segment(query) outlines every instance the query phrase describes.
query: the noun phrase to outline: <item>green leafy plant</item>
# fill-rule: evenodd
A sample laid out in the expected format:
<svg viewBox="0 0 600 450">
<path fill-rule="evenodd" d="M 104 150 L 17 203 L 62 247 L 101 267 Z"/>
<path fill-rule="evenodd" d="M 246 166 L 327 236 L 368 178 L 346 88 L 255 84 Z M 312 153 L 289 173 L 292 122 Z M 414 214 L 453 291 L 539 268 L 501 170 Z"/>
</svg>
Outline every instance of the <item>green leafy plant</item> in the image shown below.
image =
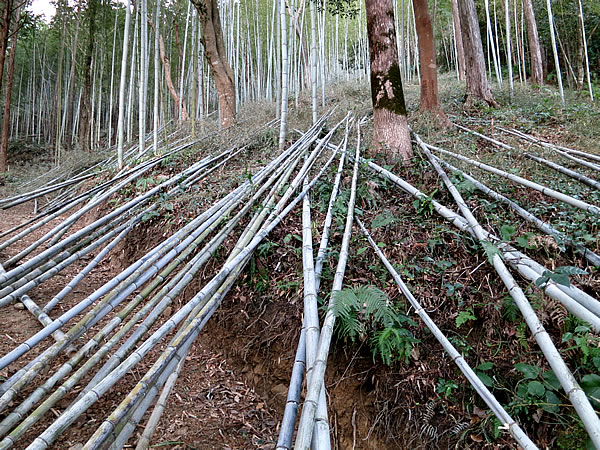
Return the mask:
<svg viewBox="0 0 600 450">
<path fill-rule="evenodd" d="M 423 197 L 418 198 L 413 201 L 413 206 L 417 214 L 425 216 L 431 215 L 435 209 L 433 203 L 433 198 L 436 193 L 439 190 L 435 189 L 429 196 Z"/>
<path fill-rule="evenodd" d="M 493 380 L 486 372 L 492 369 L 495 365 L 491 362 L 484 362 L 480 364 L 474 369 L 476 374 L 484 384 L 488 387 L 493 387 Z"/>
<path fill-rule="evenodd" d="M 332 311 L 339 320 L 339 328 L 343 337 L 348 337 L 353 340 L 357 338 L 364 339 L 367 334 L 367 325 L 373 323 L 382 325 L 386 327 L 390 326 L 394 323 L 395 313 L 389 304 L 389 300 L 386 294 L 382 291 L 372 286 L 360 286 L 356 288 L 347 288 L 335 293 Z"/>
<path fill-rule="evenodd" d="M 453 392 L 459 388 L 458 384 L 452 380 L 447 380 L 440 378 L 436 387 L 436 392 L 443 395 L 449 399 L 453 399 Z"/>
<path fill-rule="evenodd" d="M 387 226 L 398 221 L 398 218 L 393 215 L 388 208 L 374 218 L 371 223 L 371 229 L 375 229 Z"/>
<path fill-rule="evenodd" d="M 477 318 L 474 313 L 473 308 L 470 307 L 465 310 L 459 312 L 456 318 L 456 327 L 458 328 L 469 321 L 473 321 L 477 320 Z"/>
<path fill-rule="evenodd" d="M 528 413 L 529 406 L 540 408 L 547 412 L 555 414 L 559 412 L 561 402 L 557 394 L 560 392 L 561 386 L 556 376 L 552 370 L 542 372 L 541 368 L 537 366 L 523 363 L 518 363 L 514 365 L 515 369 L 523 375 L 523 379 L 519 382 L 516 391 L 517 398 L 514 404 L 516 411 Z"/>
<path fill-rule="evenodd" d="M 501 226 L 501 235 L 503 240 L 507 242 L 511 241 L 511 240 L 516 233 L 517 231 L 515 227 L 511 225 L 505 224 Z"/>
<path fill-rule="evenodd" d="M 502 253 L 498 247 L 489 241 L 483 240 L 481 243 L 488 259 L 489 263 L 492 264 L 493 262 L 493 258 L 495 255 L 502 256 Z"/>
<path fill-rule="evenodd" d="M 587 275 L 588 273 L 584 270 L 571 266 L 564 266 L 556 268 L 554 271 L 545 270 L 542 274 L 535 282 L 536 286 L 540 287 L 547 283 L 548 281 L 552 281 L 558 284 L 565 286 L 570 286 L 570 281 L 569 276 L 574 275 Z"/>
<path fill-rule="evenodd" d="M 401 360 L 408 362 L 414 344 L 419 342 L 404 325 L 416 326 L 415 322 L 408 317 L 395 311 L 387 295 L 382 291 L 372 286 L 362 286 L 355 288 L 350 288 L 337 292 L 334 298 L 332 310 L 338 319 L 338 328 L 340 335 L 351 339 L 365 341 L 368 335 L 373 334 L 369 342 L 375 359 L 378 355 L 385 364 L 389 365 L 396 361 Z"/>
</svg>

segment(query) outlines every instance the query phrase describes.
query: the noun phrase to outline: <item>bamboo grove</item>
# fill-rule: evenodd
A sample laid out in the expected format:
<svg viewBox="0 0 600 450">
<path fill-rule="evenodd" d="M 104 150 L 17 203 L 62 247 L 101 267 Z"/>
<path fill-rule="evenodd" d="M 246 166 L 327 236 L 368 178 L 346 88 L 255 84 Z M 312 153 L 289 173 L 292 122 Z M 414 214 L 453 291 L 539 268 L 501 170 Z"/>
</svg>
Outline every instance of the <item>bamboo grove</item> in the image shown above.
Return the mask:
<svg viewBox="0 0 600 450">
<path fill-rule="evenodd" d="M 128 26 L 124 4 L 91 0 L 72 5 L 62 0 L 56 3 L 56 14 L 48 23 L 26 11 L 24 3 L 7 2 L 3 30 L 9 30 L 10 45 L 0 50 L 7 60 L 4 88 L 6 137 L 3 149 L 5 155 L 9 139 L 28 139 L 51 144 L 56 150 L 56 162 L 73 147 L 90 151 L 117 145 L 119 116 L 123 115 L 124 137 L 129 141 L 169 122 L 199 119 L 218 112 L 218 102 L 212 74 L 206 60 L 199 14 L 191 3 L 181 1 L 160 5 L 141 0 L 130 7 L 131 18 Z M 301 91 L 313 89 L 321 105 L 326 101 L 326 87 L 342 80 L 367 78 L 368 62 L 366 15 L 361 2 L 245 1 L 219 3 L 226 57 L 233 71 L 236 104 L 258 100 L 273 101 L 280 115 L 286 89 L 296 105 Z M 554 79 L 593 94 L 592 83 L 600 49 L 596 38 L 599 7 L 592 1 L 561 2 L 550 10 L 542 1 L 484 1 L 479 8 L 488 74 L 500 87 L 504 83 L 525 82 L 530 76 L 535 83 L 542 84 L 543 78 L 536 78 L 535 50 L 543 49 L 544 58 L 538 63 L 545 79 Z M 463 48 L 455 2 L 439 0 L 431 7 L 439 70 L 456 71 L 458 77 L 464 78 Z M 415 18 L 411 2 L 394 2 L 399 58 L 405 83 L 419 76 L 419 52 Z M 287 70 L 289 82 L 282 85 L 281 70 Z M 278 51 L 282 44 L 286 44 L 287 52 Z M 283 65 L 282 54 L 290 59 Z"/>
<path fill-rule="evenodd" d="M 552 174 L 580 187 L 577 195 L 557 183 L 496 165 L 477 152 L 448 150 L 444 141 L 433 143 L 407 126 L 402 86 L 374 82 L 374 2 L 281 0 L 134 2 L 90 0 L 73 4 L 60 0 L 49 24 L 25 11 L 26 4 L 5 2 L 3 29 L 7 63 L 1 80 L 5 96 L 2 133 L 4 173 L 11 175 L 9 143 L 32 141 L 52 149 L 52 168 L 0 200 L 2 210 L 32 205 L 33 215 L 12 228 L 0 230 L 0 312 L 18 304 L 35 318 L 38 330 L 0 357 L 0 448 L 46 449 L 60 446 L 61 437 L 109 394 L 118 398 L 111 410 L 103 411 L 82 448 L 148 448 L 194 344 L 267 239 L 296 213 L 300 219 L 299 294 L 302 311 L 286 399 L 277 428 L 275 449 L 331 448 L 332 407 L 325 378 L 336 331 L 345 318 L 339 303 L 358 255 L 351 248 L 359 239 L 392 279 L 394 288 L 437 342 L 489 410 L 499 423 L 498 432 L 525 449 L 536 449 L 539 436 L 532 436 L 456 343 L 436 321 L 387 252 L 373 237 L 375 227 L 366 222 L 358 191 L 367 176 L 387 184 L 394 198 L 405 198 L 469 239 L 523 320 L 524 329 L 556 377 L 556 389 L 593 446 L 600 448 L 597 390 L 590 394 L 584 378 L 567 363 L 534 304 L 534 295 L 552 300 L 596 335 L 600 332 L 600 301 L 570 278 L 599 268 L 598 235 L 583 241 L 540 216 L 532 205 L 511 197 L 503 185 L 509 184 L 553 202 L 554 208 L 599 219 L 600 157 L 595 153 L 545 140 L 524 129 L 473 119 L 475 124 L 444 114 L 437 100 L 425 107 L 426 67 L 466 81 L 466 97 L 474 95 L 491 106 L 499 106 L 492 93 L 507 89 L 512 99 L 516 84 L 555 85 L 565 105 L 565 86 L 594 102 L 600 59 L 600 41 L 595 36 L 600 10 L 595 1 L 536 1 L 530 0 L 438 1 L 423 12 L 423 1 L 380 2 L 393 11 L 394 20 L 377 30 L 392 40 L 398 63 L 386 61 L 399 82 L 421 84 L 421 109 L 435 109 L 445 126 L 475 147 L 475 141 Z M 378 90 L 392 91 L 393 111 L 403 117 L 411 155 L 402 155 L 434 175 L 444 195 L 424 191 L 405 179 L 409 166 L 387 165 L 365 153 L 365 130 L 378 119 L 334 109 L 327 99 L 336 85 L 351 81 L 367 84 L 370 79 L 375 109 Z M 79 289 L 152 218 L 173 210 L 175 202 L 191 202 L 201 185 L 216 185 L 190 217 L 175 223 L 143 252 L 82 296 Z M 561 255 L 574 261 L 563 274 L 524 249 L 517 248 L 498 224 L 481 217 L 479 210 L 491 200 L 556 243 Z M 217 190 L 217 177 L 258 150 L 262 155 Z M 38 298 L 37 289 L 67 272 L 69 279 L 52 298 Z M 266 105 L 270 118 L 258 126 L 242 114 L 248 104 Z M 310 111 L 310 125 L 300 130 L 288 124 L 289 110 Z M 328 185 L 323 223 L 315 223 L 317 186 Z M 117 387 L 133 372 L 136 381 L 125 390 Z M 68 166 L 66 160 L 86 157 L 83 167 Z M 430 20 L 429 48 L 421 25 Z M 366 302 L 356 307 L 366 316 L 373 313 Z"/>
</svg>

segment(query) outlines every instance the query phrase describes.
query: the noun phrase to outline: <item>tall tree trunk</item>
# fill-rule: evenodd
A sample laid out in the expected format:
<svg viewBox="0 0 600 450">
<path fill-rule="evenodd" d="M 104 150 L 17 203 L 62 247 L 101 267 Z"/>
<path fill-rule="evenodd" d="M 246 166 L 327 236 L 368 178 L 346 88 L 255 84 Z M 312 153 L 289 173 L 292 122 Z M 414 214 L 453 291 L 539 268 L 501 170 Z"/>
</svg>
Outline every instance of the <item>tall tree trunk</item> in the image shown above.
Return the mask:
<svg viewBox="0 0 600 450">
<path fill-rule="evenodd" d="M 96 19 L 98 0 L 89 0 L 87 9 L 88 23 L 88 38 L 83 70 L 83 91 L 81 105 L 79 132 L 79 146 L 82 151 L 91 151 L 91 141 L 90 143 L 92 114 L 91 107 L 92 85 L 92 71 L 94 44 L 96 37 Z"/>
<path fill-rule="evenodd" d="M 525 18 L 527 25 L 527 29 L 531 63 L 531 82 L 539 86 L 543 85 L 544 81 L 544 74 L 542 62 L 542 57 L 537 26 L 536 20 L 532 4 L 532 0 L 523 0 L 523 3 Z"/>
<path fill-rule="evenodd" d="M 438 89 L 437 70 L 434 39 L 432 26 L 428 10 L 427 0 L 413 0 L 413 7 L 415 15 L 415 23 L 418 37 L 419 57 L 421 81 L 421 86 L 420 109 L 430 111 L 440 115 L 446 122 L 447 120 L 440 107 L 438 95 Z"/>
<path fill-rule="evenodd" d="M 15 24 L 16 22 L 16 27 L 11 39 L 11 44 L 6 79 L 3 113 L 2 130 L 0 144 L 0 173 L 7 172 L 7 157 L 9 136 L 10 118 L 10 111 L 14 74 L 14 70 L 18 33 L 20 26 L 20 19 L 22 4 L 17 7 Z"/>
<path fill-rule="evenodd" d="M 465 54 L 466 82 L 466 102 L 470 102 L 475 98 L 481 99 L 492 106 L 498 106 L 490 90 L 486 73 L 485 62 L 477 13 L 474 0 L 462 0 L 458 2 L 463 43 Z"/>
<path fill-rule="evenodd" d="M 4 70 L 4 66 L 5 62 L 6 52 L 8 45 L 9 33 L 12 16 L 13 0 L 6 0 L 0 4 L 2 4 L 2 19 L 0 25 L 0 90 L 1 92 Z"/>
<path fill-rule="evenodd" d="M 234 81 L 233 72 L 228 62 L 225 50 L 222 30 L 218 7 L 218 0 L 190 0 L 198 12 L 200 17 L 203 35 L 202 40 L 205 50 L 205 54 L 213 75 L 217 89 L 221 114 L 221 122 L 223 127 L 227 127 L 235 121 L 236 115 L 235 86 Z"/>
<path fill-rule="evenodd" d="M 160 57 L 163 65 L 166 84 L 175 104 L 179 110 L 181 105 L 181 121 L 187 121 L 189 117 L 186 105 L 183 99 L 179 97 L 179 96 L 172 80 L 170 59 L 166 54 L 164 40 L 161 34 L 158 32 L 158 37 Z M 150 20 L 149 23 L 154 30 L 155 26 Z"/>
<path fill-rule="evenodd" d="M 407 122 L 406 109 L 398 60 L 397 44 L 392 0 L 365 0 L 371 71 L 371 87 L 374 127 L 372 147 L 378 152 L 386 154 L 390 161 L 409 160 L 413 155 L 410 136 Z"/>
<path fill-rule="evenodd" d="M 454 31 L 457 49 L 459 80 L 465 80 L 465 59 L 463 42 L 462 38 L 460 17 L 458 7 L 457 0 L 452 0 L 452 9 L 453 15 Z"/>
</svg>

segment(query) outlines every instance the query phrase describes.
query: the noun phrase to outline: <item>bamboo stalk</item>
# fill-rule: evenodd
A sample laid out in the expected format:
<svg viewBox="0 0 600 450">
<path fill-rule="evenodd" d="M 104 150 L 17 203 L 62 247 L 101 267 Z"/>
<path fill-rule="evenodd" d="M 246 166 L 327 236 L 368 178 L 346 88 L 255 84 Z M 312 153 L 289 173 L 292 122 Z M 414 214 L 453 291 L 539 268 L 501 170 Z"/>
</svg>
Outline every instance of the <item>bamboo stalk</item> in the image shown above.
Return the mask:
<svg viewBox="0 0 600 450">
<path fill-rule="evenodd" d="M 160 299 L 161 295 L 156 295 L 127 325 L 123 327 L 111 341 L 100 349 L 89 361 L 68 380 L 63 385 L 60 390 L 55 393 L 10 435 L 5 441 L 12 442 L 25 432 L 27 428 L 33 424 L 41 414 L 50 409 L 54 403 L 64 396 L 93 365 L 101 359 L 118 340 L 127 333 L 130 328 Z M 178 283 L 175 292 L 171 292 L 170 297 L 166 303 L 163 299 L 160 305 L 158 312 L 160 314 L 177 294 L 192 280 L 194 272 L 188 274 L 184 283 Z M 153 313 L 144 323 L 144 325 L 137 328 L 135 334 L 140 337 L 144 331 L 149 329 L 153 322 L 158 316 L 158 314 Z M 145 288 L 132 302 L 137 305 L 144 298 L 144 291 L 149 291 Z M 161 291 L 164 294 L 168 289 L 171 286 L 182 277 L 177 277 Z M 128 340 L 129 347 L 134 344 L 137 340 L 132 337 Z M 256 193 L 254 199 L 258 197 L 262 191 L 266 190 L 266 185 Z M 243 207 L 246 211 L 251 208 L 253 200 Z M 189 254 L 193 249 L 193 245 L 189 245 L 185 251 Z M 218 241 L 216 247 L 213 243 L 212 249 L 216 248 L 224 239 L 224 237 Z M 159 281 L 168 275 L 163 272 L 159 278 Z M 201 264 L 209 258 L 204 258 L 195 270 L 196 272 Z M 209 234 L 213 230 L 206 230 L 205 235 Z M 235 221 L 237 222 L 241 216 L 239 213 Z M 185 256 L 181 255 L 178 259 L 183 260 Z M 123 351 L 120 349 L 115 355 L 116 356 Z M 195 261 L 193 259 L 186 267 Z M 94 379 L 90 384 L 94 385 Z M 101 370 L 97 375 L 101 375 Z"/>
<path fill-rule="evenodd" d="M 356 196 L 356 190 L 358 175 L 358 164 L 361 146 L 357 145 L 348 211 L 342 245 L 333 284 L 329 307 L 320 334 L 317 357 L 314 364 L 313 371 L 308 381 L 306 397 L 303 406 L 294 448 L 298 450 L 309 448 L 313 433 L 314 425 L 314 419 L 317 409 L 320 393 L 322 389 L 331 339 L 336 318 L 331 307 L 335 298 L 335 294 L 342 289 L 345 270 L 348 257 L 348 251 L 354 214 L 354 204 Z M 360 124 L 356 133 L 360 136 Z"/>
<path fill-rule="evenodd" d="M 280 428 L 276 449 L 290 449 L 292 444 L 293 437 L 304 377 L 304 372 L 306 365 L 305 357 L 306 347 L 306 318 L 309 313 L 305 305 L 305 310 L 303 324 L 297 347 L 295 362 L 292 371 L 285 408 Z M 315 265 L 315 288 L 318 293 L 318 289 L 320 282 L 320 276 L 327 248 L 330 227 L 333 219 L 333 206 L 337 197 L 346 154 L 346 150 L 348 130 L 348 121 L 346 127 L 346 134 L 343 141 L 343 149 L 340 153 L 340 162 L 337 171 L 321 236 L 321 241 Z M 317 312 L 317 325 L 318 323 L 318 310 Z"/>
<path fill-rule="evenodd" d="M 565 392 L 576 410 L 595 445 L 600 447 L 600 421 L 584 392 L 580 387 L 561 357 L 548 334 L 522 291 L 498 254 L 493 254 L 491 262 L 505 284 L 507 289 L 522 313 L 525 320 L 533 335 L 561 384 Z M 479 241 L 483 243 L 488 242 L 481 226 L 472 214 L 469 208 L 456 188 L 423 142 L 415 135 L 420 146 L 446 185 Z"/>
<path fill-rule="evenodd" d="M 523 153 L 526 157 L 552 168 L 559 172 L 577 180 L 594 188 L 600 189 L 600 182 L 579 173 L 575 171 L 571 170 L 553 162 L 537 156 L 527 153 Z"/>
<path fill-rule="evenodd" d="M 453 123 L 453 125 L 460 129 L 476 136 L 492 143 L 498 146 L 507 150 L 513 150 L 513 147 L 509 145 L 495 139 L 489 137 L 468 128 L 455 123 Z"/>
<path fill-rule="evenodd" d="M 51 425 L 39 436 L 32 443 L 28 448 L 33 449 L 47 448 L 56 438 L 67 427 L 129 370 L 141 360 L 148 351 L 199 304 L 210 299 L 209 295 L 217 289 L 222 283 L 235 269 L 262 241 L 281 221 L 295 206 L 315 183 L 334 158 L 335 152 L 329 160 L 305 190 L 297 197 L 264 229 L 240 252 L 236 258 L 224 265 L 218 274 L 206 285 L 184 306 L 166 322 L 129 357 L 107 377 L 70 407 Z M 98 439 L 104 434 L 111 431 L 114 426 L 112 422 L 106 421 L 98 432 Z M 161 364 L 169 360 L 169 356 L 176 352 L 177 346 L 170 346 L 161 358 Z M 188 333 L 193 332 L 202 322 L 203 317 L 198 317 L 188 327 Z M 210 317 L 212 305 L 205 305 L 203 316 Z M 142 392 L 146 389 L 139 384 L 132 393 L 135 399 L 136 392 Z M 155 365 L 156 371 L 160 368 Z"/>
<path fill-rule="evenodd" d="M 371 246 L 392 276 L 400 291 L 408 300 L 427 327 L 459 368 L 465 377 L 502 424 L 502 429 L 508 431 L 522 448 L 526 449 L 536 449 L 538 448 L 523 431 L 515 420 L 511 417 L 468 364 L 462 355 L 457 350 L 434 322 L 408 288 L 400 276 L 378 246 L 360 220 L 357 218 L 358 223 Z"/>
<path fill-rule="evenodd" d="M 506 129 L 502 127 L 497 127 L 502 131 L 513 135 L 519 138 L 536 144 L 542 147 L 550 149 L 579 164 L 595 170 L 599 170 L 600 166 L 590 163 L 579 158 L 573 158 L 572 154 L 585 157 L 585 158 L 600 162 L 600 156 L 554 144 L 543 141 L 521 131 L 514 129 Z"/>
<path fill-rule="evenodd" d="M 28 295 L 23 295 L 20 300 L 23 304 L 42 325 L 45 326 L 51 323 L 52 319 L 45 313 L 39 307 Z M 56 330 L 52 335 L 55 340 L 59 341 L 64 338 L 64 334 L 61 330 Z M 74 353 L 76 350 L 74 346 L 70 346 L 66 351 L 67 354 Z"/>
<path fill-rule="evenodd" d="M 136 446 L 136 450 L 144 450 L 148 448 L 155 430 L 159 422 L 166 405 L 167 400 L 176 382 L 185 361 L 185 355 L 178 363 L 176 368 L 169 376 L 164 386 L 160 396 L 141 436 Z"/>
<path fill-rule="evenodd" d="M 471 159 L 464 156 L 429 144 L 425 144 L 427 148 L 443 154 L 448 155 L 486 171 L 490 172 L 514 182 L 538 191 L 543 194 L 561 201 L 570 205 L 581 209 L 595 215 L 600 215 L 600 209 L 596 206 L 577 199 L 547 187 L 523 178 L 509 173 L 483 163 Z"/>
<path fill-rule="evenodd" d="M 575 242 L 563 233 L 540 219 L 523 208 L 513 201 L 493 190 L 463 171 L 438 158 L 439 162 L 446 167 L 458 173 L 485 194 L 492 198 L 505 204 L 515 211 L 520 216 L 525 220 L 534 225 L 541 231 L 548 235 L 555 237 L 559 242 L 563 242 L 573 247 L 593 265 L 600 266 L 600 256 L 590 250 L 584 246 Z"/>
</svg>

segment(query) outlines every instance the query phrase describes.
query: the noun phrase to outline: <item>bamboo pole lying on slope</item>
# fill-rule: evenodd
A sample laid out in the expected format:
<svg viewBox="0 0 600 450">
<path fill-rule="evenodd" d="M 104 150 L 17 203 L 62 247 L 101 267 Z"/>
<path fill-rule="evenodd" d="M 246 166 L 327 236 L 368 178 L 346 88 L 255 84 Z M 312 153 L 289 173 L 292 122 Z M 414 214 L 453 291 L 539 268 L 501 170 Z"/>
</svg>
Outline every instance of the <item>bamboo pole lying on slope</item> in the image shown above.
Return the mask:
<svg viewBox="0 0 600 450">
<path fill-rule="evenodd" d="M 582 156 L 595 161 L 600 162 L 600 156 L 554 144 L 543 141 L 521 131 L 514 129 L 508 129 L 501 127 L 496 127 L 504 132 L 511 134 L 519 138 L 536 144 L 540 146 L 554 151 L 571 160 L 596 171 L 598 166 L 594 164 L 590 166 L 585 164 L 592 164 L 577 158 L 573 158 L 572 155 Z"/>
<path fill-rule="evenodd" d="M 526 221 L 535 225 L 538 229 L 546 234 L 554 237 L 572 247 L 588 260 L 593 265 L 600 266 L 600 256 L 590 250 L 584 246 L 575 242 L 570 238 L 549 224 L 543 221 L 511 200 L 477 180 L 468 174 L 443 160 L 436 157 L 439 162 L 444 166 L 458 173 L 463 177 L 474 185 L 479 190 L 490 197 L 507 205 Z"/>
<path fill-rule="evenodd" d="M 502 429 L 508 431 L 522 448 L 527 449 L 536 449 L 538 448 L 529 438 L 520 427 L 516 421 L 510 416 L 469 365 L 461 354 L 457 350 L 438 327 L 408 288 L 393 266 L 385 256 L 361 221 L 357 217 L 357 222 L 371 246 L 392 276 L 402 294 L 406 297 L 424 323 L 459 368 L 465 377 L 502 424 Z"/>
<path fill-rule="evenodd" d="M 194 319 L 182 335 L 182 339 L 195 331 L 201 324 L 204 317 L 211 314 L 212 305 L 208 302 L 211 293 L 215 291 L 232 272 L 262 241 L 296 205 L 316 182 L 335 157 L 335 152 L 327 163 L 315 177 L 306 189 L 297 197 L 265 228 L 239 253 L 237 257 L 225 265 L 217 275 L 195 295 L 193 299 L 184 306 L 164 324 L 140 347 L 106 378 L 69 408 L 27 448 L 32 449 L 47 448 L 58 436 L 69 425 L 115 383 L 119 379 L 141 360 L 145 354 L 199 304 L 205 303 L 202 315 Z M 178 346 L 170 346 L 161 357 L 160 363 L 156 364 L 141 384 L 135 388 L 133 394 L 116 414 L 125 414 L 130 406 L 130 402 L 135 400 L 137 396 L 142 395 L 148 388 L 147 381 L 152 379 L 155 373 L 167 364 L 177 350 Z M 111 421 L 105 421 L 99 429 L 96 436 L 101 439 L 103 435 L 112 431 L 115 424 Z"/>
<path fill-rule="evenodd" d="M 342 289 L 348 253 L 354 214 L 354 205 L 356 197 L 356 190 L 358 175 L 358 165 L 360 149 L 357 145 L 352 183 L 345 229 L 337 267 L 333 284 L 329 307 L 320 334 L 317 356 L 314 364 L 313 371 L 307 383 L 307 393 L 304 401 L 294 448 L 304 450 L 310 446 L 314 429 L 314 420 L 318 405 L 321 389 L 323 385 L 328 355 L 336 317 L 333 312 L 332 308 L 336 293 Z M 360 136 L 360 128 L 358 124 L 358 133 Z"/>
<path fill-rule="evenodd" d="M 596 189 L 600 189 L 600 182 L 567 168 L 553 162 L 529 153 L 523 153 L 528 158 L 552 168 L 560 173 L 564 174 L 581 182 Z"/>
<path fill-rule="evenodd" d="M 600 306 L 598 301 L 573 285 L 564 286 L 549 280 L 543 287 L 544 292 L 551 298 L 563 304 L 568 311 L 590 324 L 594 332 L 600 332 L 600 316 L 592 311 L 597 311 Z M 497 243 L 498 247 L 503 253 L 507 262 L 525 278 L 533 282 L 537 281 L 545 273 L 549 272 L 549 270 L 514 248 L 484 230 L 489 241 Z M 401 189 L 418 199 L 428 200 L 427 196 L 399 177 L 374 163 L 361 158 L 361 162 L 374 172 L 398 185 Z M 432 199 L 434 208 L 440 215 L 460 229 L 472 233 L 471 228 L 464 218 Z M 334 146 L 329 145 L 333 150 Z"/>
<path fill-rule="evenodd" d="M 537 162 L 552 168 L 560 173 L 566 175 L 592 187 L 599 188 L 600 182 L 599 182 L 577 172 L 562 166 L 558 164 L 540 157 L 524 152 L 525 156 Z M 508 150 L 517 150 L 515 147 L 469 129 L 457 124 L 453 124 L 457 127 L 492 143 Z M 582 165 L 595 170 L 600 169 L 597 165 L 583 161 L 557 149 L 556 146 L 550 144 L 546 145 L 539 145 L 549 148 L 563 156 Z M 527 135 L 523 136 L 520 132 L 512 132 L 501 127 L 497 127 L 501 130 L 515 135 L 519 137 L 535 143 L 537 141 L 533 138 L 529 139 Z"/>
<path fill-rule="evenodd" d="M 464 156 L 429 144 L 424 145 L 429 149 L 445 155 L 448 155 L 479 168 L 488 172 L 493 173 L 516 183 L 538 191 L 543 194 L 584 210 L 595 215 L 600 215 L 600 211 L 599 207 L 577 199 L 547 187 L 518 176 L 509 173 L 483 163 L 471 159 Z"/>
<path fill-rule="evenodd" d="M 319 323 L 318 316 L 318 307 L 316 303 L 311 302 L 304 305 L 304 311 L 303 324 L 298 342 L 295 360 L 292 370 L 284 412 L 280 428 L 276 449 L 281 450 L 289 450 L 292 445 L 294 431 L 295 427 L 306 366 L 306 335 L 309 328 L 316 330 L 316 339 L 318 344 Z M 323 228 L 319 250 L 314 268 L 315 278 L 315 289 L 318 294 L 320 277 L 326 252 L 333 215 L 333 206 L 336 201 L 344 165 L 349 131 L 347 121 L 345 137 L 341 144 L 340 161 L 336 174 Z M 307 221 L 307 225 L 303 225 L 303 230 L 310 225 L 310 220 L 303 215 L 303 221 Z M 312 327 L 307 324 L 312 322 Z M 312 251 L 306 253 L 311 255 Z"/>
<path fill-rule="evenodd" d="M 514 279 L 498 253 L 494 253 L 491 258 L 494 267 L 500 276 L 511 296 L 520 310 L 529 328 L 557 377 L 570 401 L 575 408 L 595 446 L 600 447 L 600 420 L 597 416 L 586 395 L 580 387 L 562 358 L 523 292 Z M 483 244 L 488 242 L 481 226 L 473 215 L 460 194 L 445 172 L 419 137 L 415 135 L 418 143 L 448 188 L 464 217 L 468 222 L 479 241 Z"/>
</svg>

